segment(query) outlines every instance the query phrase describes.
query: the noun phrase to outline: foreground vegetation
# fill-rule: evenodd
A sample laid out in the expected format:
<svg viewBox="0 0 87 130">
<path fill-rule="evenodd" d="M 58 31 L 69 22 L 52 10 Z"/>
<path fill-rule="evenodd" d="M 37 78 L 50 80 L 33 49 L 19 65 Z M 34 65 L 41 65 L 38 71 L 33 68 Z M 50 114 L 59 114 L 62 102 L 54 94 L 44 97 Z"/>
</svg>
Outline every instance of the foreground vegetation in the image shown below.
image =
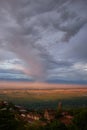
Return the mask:
<svg viewBox="0 0 87 130">
<path fill-rule="evenodd" d="M 78 108 L 70 109 L 62 110 L 68 112 L 68 115 L 72 116 L 71 122 L 68 122 L 61 120 L 64 119 L 62 115 L 61 116 L 61 111 L 57 110 L 56 111 L 56 115 L 54 119 L 53 120 L 49 120 L 42 118 L 39 120 L 34 120 L 31 122 L 27 122 L 29 121 L 22 119 L 24 118 L 20 118 L 20 113 L 16 108 L 15 110 L 15 105 L 11 103 L 5 102 L 6 103 L 1 103 L 0 106 L 0 130 L 12 130 L 10 129 L 15 130 L 87 130 L 87 109 L 86 107 L 82 108 Z M 37 113 L 41 113 L 42 112 L 43 114 L 42 109 L 41 111 L 37 111 Z M 67 120 L 68 121 L 69 121 L 69 119 Z M 43 122 L 45 123 L 42 123 Z"/>
</svg>

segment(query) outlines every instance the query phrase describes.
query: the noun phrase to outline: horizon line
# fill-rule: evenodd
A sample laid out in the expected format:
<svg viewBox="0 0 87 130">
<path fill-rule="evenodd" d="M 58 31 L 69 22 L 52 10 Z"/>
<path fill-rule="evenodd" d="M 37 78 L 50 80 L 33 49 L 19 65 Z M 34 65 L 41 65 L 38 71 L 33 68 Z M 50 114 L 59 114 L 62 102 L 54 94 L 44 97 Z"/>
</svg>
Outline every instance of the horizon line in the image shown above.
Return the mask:
<svg viewBox="0 0 87 130">
<path fill-rule="evenodd" d="M 11 89 L 17 88 L 15 89 L 19 88 L 18 89 L 20 88 L 21 90 L 22 88 L 29 89 L 50 89 L 65 88 L 86 88 L 87 86 L 87 84 L 81 85 L 83 84 L 57 84 L 59 83 L 55 84 L 42 82 L 16 82 L 10 81 L 12 82 L 6 81 L 2 82 L 4 81 L 0 81 L 0 89 L 8 88 Z"/>
</svg>

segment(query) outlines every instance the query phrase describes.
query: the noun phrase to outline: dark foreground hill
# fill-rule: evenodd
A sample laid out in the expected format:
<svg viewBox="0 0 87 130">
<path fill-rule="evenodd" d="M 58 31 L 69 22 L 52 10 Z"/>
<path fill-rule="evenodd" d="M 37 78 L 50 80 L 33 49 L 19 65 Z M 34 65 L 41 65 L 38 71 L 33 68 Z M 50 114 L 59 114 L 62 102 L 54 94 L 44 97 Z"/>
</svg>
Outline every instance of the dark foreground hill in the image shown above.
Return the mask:
<svg viewBox="0 0 87 130">
<path fill-rule="evenodd" d="M 82 108 L 64 109 L 62 110 L 60 106 L 58 110 L 57 109 L 53 110 L 49 108 L 49 109 L 44 110 L 44 109 L 40 111 L 40 110 L 37 111 L 33 110 L 29 110 L 26 108 L 19 106 L 13 104 L 5 101 L 1 101 L 3 102 L 0 102 L 0 130 L 87 130 L 87 108 Z"/>
</svg>

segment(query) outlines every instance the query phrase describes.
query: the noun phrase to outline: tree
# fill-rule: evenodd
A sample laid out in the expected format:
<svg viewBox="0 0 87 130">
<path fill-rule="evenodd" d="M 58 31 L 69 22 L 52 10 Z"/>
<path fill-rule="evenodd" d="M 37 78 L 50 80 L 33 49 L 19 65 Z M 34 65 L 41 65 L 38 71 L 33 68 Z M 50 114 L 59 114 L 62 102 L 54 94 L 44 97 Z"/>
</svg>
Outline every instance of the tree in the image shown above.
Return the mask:
<svg viewBox="0 0 87 130">
<path fill-rule="evenodd" d="M 67 127 L 65 126 L 66 125 L 58 121 L 55 121 L 46 126 L 44 130 L 67 130 Z"/>
<path fill-rule="evenodd" d="M 11 112 L 7 110 L 5 111 L 0 111 L 0 130 L 12 130 L 10 129 L 15 130 L 26 130 L 21 128 L 24 128 L 24 126 L 22 122 L 21 121 L 17 121 L 15 118 L 14 113 Z"/>
<path fill-rule="evenodd" d="M 73 122 L 78 128 L 80 130 L 87 130 L 87 110 L 84 110 L 82 111 L 74 117 Z"/>
</svg>

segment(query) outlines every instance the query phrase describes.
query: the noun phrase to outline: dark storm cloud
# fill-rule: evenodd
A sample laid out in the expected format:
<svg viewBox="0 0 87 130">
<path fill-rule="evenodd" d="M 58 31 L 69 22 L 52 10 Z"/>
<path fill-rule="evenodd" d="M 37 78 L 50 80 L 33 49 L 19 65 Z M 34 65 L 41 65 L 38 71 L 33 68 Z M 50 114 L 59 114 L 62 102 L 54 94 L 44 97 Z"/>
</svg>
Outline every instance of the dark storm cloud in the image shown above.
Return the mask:
<svg viewBox="0 0 87 130">
<path fill-rule="evenodd" d="M 72 46 L 67 49 L 69 49 L 67 53 L 68 57 L 70 56 L 75 59 L 78 60 L 85 62 L 87 62 L 87 48 L 86 50 L 87 46 L 87 23 L 81 30 L 78 35 L 74 37 L 74 40 L 73 38 L 71 42 Z"/>
<path fill-rule="evenodd" d="M 85 0 L 45 0 L 47 1 L 39 0 L 0 0 L 0 48 L 3 49 L 3 52 L 8 55 L 5 51 L 9 51 L 17 55 L 15 56 L 24 61 L 25 63 L 25 73 L 32 76 L 33 77 L 37 80 L 41 81 L 46 79 L 46 77 L 50 77 L 50 75 L 55 74 L 58 78 L 61 74 L 62 76 L 60 77 L 68 78 L 69 69 L 73 70 L 72 77 L 76 74 L 75 71 L 79 71 L 74 67 L 79 62 L 82 66 L 85 61 L 85 65 L 86 67 L 86 62 L 87 50 L 86 52 L 87 40 L 86 36 L 87 28 L 86 26 L 87 22 L 87 8 L 86 10 L 87 1 Z M 83 71 L 79 72 L 84 77 L 87 73 L 84 74 L 84 68 Z M 56 75 L 55 70 L 56 68 L 58 73 Z M 20 64 L 24 67 L 22 63 Z M 9 59 L 9 56 L 6 58 Z M 2 57 L 1 53 L 0 57 Z M 66 71 L 63 70 L 66 69 Z M 14 55 L 13 58 L 14 60 Z"/>
</svg>

